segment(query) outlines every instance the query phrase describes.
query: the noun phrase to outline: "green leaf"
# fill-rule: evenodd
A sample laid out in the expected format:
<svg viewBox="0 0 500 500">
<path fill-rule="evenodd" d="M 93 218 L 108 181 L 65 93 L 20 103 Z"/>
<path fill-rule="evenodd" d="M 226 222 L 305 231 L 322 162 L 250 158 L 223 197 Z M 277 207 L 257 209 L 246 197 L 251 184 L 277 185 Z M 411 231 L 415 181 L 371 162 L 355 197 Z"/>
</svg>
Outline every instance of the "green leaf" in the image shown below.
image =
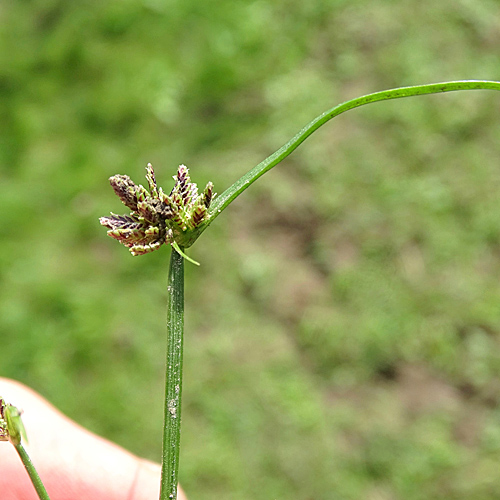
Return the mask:
<svg viewBox="0 0 500 500">
<path fill-rule="evenodd" d="M 326 111 L 314 119 L 301 130 L 287 143 L 244 175 L 219 196 L 214 199 L 209 210 L 209 221 L 203 230 L 233 201 L 245 190 L 266 172 L 270 170 L 293 152 L 296 148 L 325 123 L 346 111 L 374 102 L 406 97 L 462 90 L 500 90 L 500 82 L 483 80 L 463 80 L 397 88 L 368 94 L 345 102 Z"/>
</svg>

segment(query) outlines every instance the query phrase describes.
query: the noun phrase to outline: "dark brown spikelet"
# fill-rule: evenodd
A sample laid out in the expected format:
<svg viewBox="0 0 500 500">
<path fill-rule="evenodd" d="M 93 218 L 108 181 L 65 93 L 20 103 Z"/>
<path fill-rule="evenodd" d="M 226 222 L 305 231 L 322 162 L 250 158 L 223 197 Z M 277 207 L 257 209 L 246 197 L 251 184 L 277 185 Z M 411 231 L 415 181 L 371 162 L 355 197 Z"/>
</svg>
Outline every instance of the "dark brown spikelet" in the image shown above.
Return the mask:
<svg viewBox="0 0 500 500">
<path fill-rule="evenodd" d="M 168 204 L 160 199 L 156 199 L 151 202 L 151 206 L 155 209 L 156 212 L 161 219 L 168 220 L 172 218 L 173 214 L 173 210 L 170 204 Z"/>
<path fill-rule="evenodd" d="M 127 215 L 118 215 L 111 213 L 111 217 L 101 217 L 99 220 L 102 225 L 112 230 L 117 229 L 128 229 L 133 230 L 138 228 L 142 226 L 142 223 L 138 221 L 135 217 Z"/>
<path fill-rule="evenodd" d="M 203 204 L 199 204 L 194 210 L 190 221 L 190 225 L 192 228 L 196 228 L 204 219 L 206 215 L 207 209 L 205 205 Z"/>
<path fill-rule="evenodd" d="M 178 169 L 177 176 L 177 188 L 178 192 L 182 198 L 184 204 L 188 204 L 188 199 L 190 192 L 190 179 L 187 167 L 184 165 L 180 165 Z"/>
<path fill-rule="evenodd" d="M 161 246 L 162 242 L 158 241 L 148 244 L 143 244 L 135 245 L 129 248 L 129 249 L 133 256 L 143 255 L 149 253 L 150 253 L 156 250 Z"/>
<path fill-rule="evenodd" d="M 110 177 L 109 181 L 115 193 L 126 206 L 133 211 L 137 211 L 137 202 L 143 200 L 147 195 L 147 191 L 142 186 L 138 186 L 126 175 L 117 175 Z"/>
<path fill-rule="evenodd" d="M 146 178 L 148 182 L 150 192 L 152 197 L 154 198 L 158 197 L 158 191 L 157 184 L 153 167 L 151 163 L 148 163 L 146 168 L 147 174 L 146 173 Z"/>
<path fill-rule="evenodd" d="M 212 182 L 208 182 L 202 195 L 203 203 L 207 209 L 210 207 L 210 203 L 211 203 L 213 195 L 213 184 Z"/>
<path fill-rule="evenodd" d="M 144 201 L 138 202 L 137 207 L 137 211 L 140 216 L 141 217 L 148 222 L 152 224 L 155 224 L 159 222 L 159 218 L 157 213 L 154 207 L 151 202 L 152 200 L 149 199 Z"/>
<path fill-rule="evenodd" d="M 119 228 L 114 230 L 110 230 L 107 234 L 111 237 L 115 239 L 129 248 L 137 244 L 143 243 L 149 239 L 146 235 L 146 228 L 142 227 L 134 230 L 128 229 L 123 229 Z"/>
<path fill-rule="evenodd" d="M 179 211 L 180 207 L 183 205 L 183 201 L 181 196 L 178 192 L 174 192 L 171 196 L 171 205 L 174 212 L 174 213 Z"/>
</svg>

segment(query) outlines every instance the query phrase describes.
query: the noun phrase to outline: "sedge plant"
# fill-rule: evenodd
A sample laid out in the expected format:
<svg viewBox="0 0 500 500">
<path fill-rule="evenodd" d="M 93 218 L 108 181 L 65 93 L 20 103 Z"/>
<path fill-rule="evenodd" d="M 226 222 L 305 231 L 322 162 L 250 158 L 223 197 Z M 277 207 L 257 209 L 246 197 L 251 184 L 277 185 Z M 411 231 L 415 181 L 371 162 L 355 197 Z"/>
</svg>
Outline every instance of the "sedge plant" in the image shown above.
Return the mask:
<svg viewBox="0 0 500 500">
<path fill-rule="evenodd" d="M 168 278 L 166 381 L 164 407 L 163 444 L 160 500 L 176 500 L 179 469 L 182 381 L 184 313 L 184 260 L 197 264 L 185 252 L 209 226 L 236 198 L 259 178 L 274 167 L 289 155 L 306 139 L 325 123 L 346 111 L 374 102 L 407 97 L 464 90 L 500 90 L 500 81 L 466 80 L 397 88 L 365 95 L 345 102 L 322 113 L 303 128 L 287 143 L 240 178 L 220 195 L 215 195 L 213 183 L 209 182 L 200 194 L 196 184 L 192 183 L 186 165 L 179 166 L 172 190 L 167 194 L 157 184 L 152 164 L 147 164 L 146 171 L 148 189 L 135 183 L 126 175 L 115 175 L 110 178 L 112 188 L 130 212 L 124 215 L 112 215 L 100 218 L 100 223 L 108 229 L 107 234 L 127 247 L 133 256 L 148 254 L 160 248 L 163 244 L 172 246 Z M 33 480 L 40 498 L 47 499 L 46 495 Z M 19 444 L 14 444 L 25 464 L 22 453 L 18 449 Z"/>
</svg>

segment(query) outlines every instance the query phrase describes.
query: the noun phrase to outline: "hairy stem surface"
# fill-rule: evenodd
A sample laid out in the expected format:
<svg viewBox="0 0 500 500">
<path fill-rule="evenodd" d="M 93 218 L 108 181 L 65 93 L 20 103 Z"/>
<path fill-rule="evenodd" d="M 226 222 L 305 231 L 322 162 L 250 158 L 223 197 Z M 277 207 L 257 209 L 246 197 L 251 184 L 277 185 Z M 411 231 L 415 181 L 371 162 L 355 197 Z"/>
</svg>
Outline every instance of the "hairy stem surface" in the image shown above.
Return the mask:
<svg viewBox="0 0 500 500">
<path fill-rule="evenodd" d="M 184 310 L 184 258 L 172 247 L 168 280 L 167 347 L 165 406 L 164 417 L 164 425 L 161 482 L 160 500 L 175 500 L 177 496 L 179 461 L 180 437 L 181 405 L 183 347 Z"/>
</svg>

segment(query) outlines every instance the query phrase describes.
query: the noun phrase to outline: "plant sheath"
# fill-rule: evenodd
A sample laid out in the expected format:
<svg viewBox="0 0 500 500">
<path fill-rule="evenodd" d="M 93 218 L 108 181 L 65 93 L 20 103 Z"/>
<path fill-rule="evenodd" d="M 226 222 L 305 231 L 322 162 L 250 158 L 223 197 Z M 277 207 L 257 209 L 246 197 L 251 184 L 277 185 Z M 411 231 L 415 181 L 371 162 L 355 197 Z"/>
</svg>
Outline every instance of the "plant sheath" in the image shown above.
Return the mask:
<svg viewBox="0 0 500 500">
<path fill-rule="evenodd" d="M 20 444 L 14 444 L 14 446 L 21 459 L 22 462 L 30 478 L 40 500 L 50 500 L 49 496 L 29 456 L 24 447 Z"/>
<path fill-rule="evenodd" d="M 172 247 L 168 279 L 167 344 L 166 379 L 162 465 L 160 500 L 177 500 L 177 494 L 180 440 L 181 403 L 182 379 L 183 343 L 184 313 L 184 257 Z"/>
</svg>

